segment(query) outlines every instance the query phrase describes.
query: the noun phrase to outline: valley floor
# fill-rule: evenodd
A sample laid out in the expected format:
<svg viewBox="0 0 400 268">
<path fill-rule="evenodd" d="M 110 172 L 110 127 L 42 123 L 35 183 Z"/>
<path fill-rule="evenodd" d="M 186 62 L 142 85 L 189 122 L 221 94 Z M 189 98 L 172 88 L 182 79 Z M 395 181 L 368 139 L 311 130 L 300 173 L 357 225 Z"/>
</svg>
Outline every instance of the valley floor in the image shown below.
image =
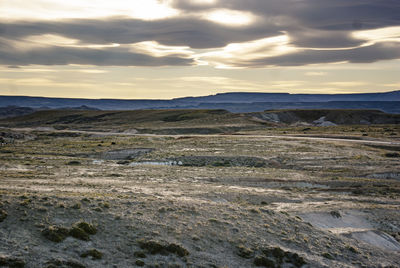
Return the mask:
<svg viewBox="0 0 400 268">
<path fill-rule="evenodd" d="M 356 142 L 344 139 L 305 139 L 280 136 L 247 135 L 195 135 L 191 136 L 123 135 L 45 130 L 4 130 L 7 134 L 0 150 L 0 266 L 21 267 L 254 267 L 400 267 L 400 165 L 397 141 L 388 138 L 374 142 Z"/>
</svg>

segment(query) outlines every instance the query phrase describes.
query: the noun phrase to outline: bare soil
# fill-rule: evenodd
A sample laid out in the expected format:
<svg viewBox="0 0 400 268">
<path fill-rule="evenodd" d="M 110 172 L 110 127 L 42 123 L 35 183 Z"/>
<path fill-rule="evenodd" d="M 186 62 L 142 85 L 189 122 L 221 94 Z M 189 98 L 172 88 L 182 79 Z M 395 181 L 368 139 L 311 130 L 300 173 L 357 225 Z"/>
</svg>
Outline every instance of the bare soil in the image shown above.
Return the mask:
<svg viewBox="0 0 400 268">
<path fill-rule="evenodd" d="M 0 266 L 21 267 L 256 267 L 399 267 L 400 259 L 400 181 L 395 177 L 375 174 L 398 174 L 400 163 L 398 158 L 385 156 L 391 149 L 345 139 L 307 139 L 261 135 L 221 135 L 171 136 L 114 134 L 102 135 L 80 132 L 76 135 L 55 135 L 55 130 L 30 131 L 3 130 L 11 136 L 0 148 Z M 151 162 L 165 159 L 190 160 L 191 165 L 152 165 Z M 396 146 L 397 140 L 385 137 L 374 141 L 391 143 Z M 260 159 L 267 164 L 258 166 L 246 164 Z M 148 162 L 142 165 L 129 165 L 135 162 Z M 195 161 L 203 161 L 201 165 L 195 165 Z"/>
</svg>

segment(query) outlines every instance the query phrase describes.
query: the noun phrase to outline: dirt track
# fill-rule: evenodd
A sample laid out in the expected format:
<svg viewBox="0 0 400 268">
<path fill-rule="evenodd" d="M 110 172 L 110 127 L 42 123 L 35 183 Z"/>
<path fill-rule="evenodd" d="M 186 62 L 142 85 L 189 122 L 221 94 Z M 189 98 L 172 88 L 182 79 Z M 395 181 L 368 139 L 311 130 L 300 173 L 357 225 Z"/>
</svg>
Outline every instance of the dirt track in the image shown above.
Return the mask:
<svg viewBox="0 0 400 268">
<path fill-rule="evenodd" d="M 108 136 L 131 136 L 154 137 L 173 137 L 177 138 L 182 137 L 218 137 L 222 136 L 229 137 L 234 137 L 259 138 L 275 138 L 299 140 L 308 140 L 331 141 L 343 141 L 353 143 L 382 144 L 385 145 L 400 145 L 400 142 L 378 140 L 362 139 L 354 139 L 350 136 L 347 138 L 323 137 L 315 137 L 311 136 L 307 137 L 303 136 L 281 135 L 260 135 L 238 134 L 197 134 L 177 135 L 155 134 L 132 133 L 110 132 L 91 131 L 79 130 L 59 130 L 48 128 L 42 128 L 11 128 L 11 130 L 16 131 L 30 132 L 32 131 L 55 132 L 64 133 L 62 132 L 71 133 L 77 133 L 93 135 Z"/>
</svg>

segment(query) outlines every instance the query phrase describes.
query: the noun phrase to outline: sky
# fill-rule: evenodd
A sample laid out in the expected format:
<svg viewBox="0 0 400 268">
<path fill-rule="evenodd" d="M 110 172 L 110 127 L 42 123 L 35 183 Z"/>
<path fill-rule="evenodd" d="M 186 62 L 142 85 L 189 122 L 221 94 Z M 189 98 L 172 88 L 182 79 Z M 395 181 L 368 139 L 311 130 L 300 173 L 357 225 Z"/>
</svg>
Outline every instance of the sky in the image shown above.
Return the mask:
<svg viewBox="0 0 400 268">
<path fill-rule="evenodd" d="M 345 93 L 382 92 L 400 90 L 400 0 L 123 0 L 0 0 L 0 95 L 16 95 L 83 98 L 164 99 L 187 96 L 199 96 L 227 92 Z"/>
</svg>

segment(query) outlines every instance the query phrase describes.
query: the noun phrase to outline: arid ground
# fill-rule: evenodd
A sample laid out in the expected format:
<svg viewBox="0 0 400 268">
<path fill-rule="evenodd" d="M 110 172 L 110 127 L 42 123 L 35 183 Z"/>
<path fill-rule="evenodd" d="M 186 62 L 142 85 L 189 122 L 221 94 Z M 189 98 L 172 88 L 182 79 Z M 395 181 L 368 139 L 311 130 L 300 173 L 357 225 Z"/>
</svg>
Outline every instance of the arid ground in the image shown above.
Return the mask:
<svg viewBox="0 0 400 268">
<path fill-rule="evenodd" d="M 149 135 L 128 131 L 101 133 L 99 124 L 95 132 L 56 130 L 51 127 L 17 129 L 3 128 L 0 154 L 0 266 L 21 267 L 254 267 L 400 267 L 400 182 L 399 139 L 400 129 L 398 125 L 379 126 L 287 128 L 248 131 L 208 135 Z"/>
</svg>

